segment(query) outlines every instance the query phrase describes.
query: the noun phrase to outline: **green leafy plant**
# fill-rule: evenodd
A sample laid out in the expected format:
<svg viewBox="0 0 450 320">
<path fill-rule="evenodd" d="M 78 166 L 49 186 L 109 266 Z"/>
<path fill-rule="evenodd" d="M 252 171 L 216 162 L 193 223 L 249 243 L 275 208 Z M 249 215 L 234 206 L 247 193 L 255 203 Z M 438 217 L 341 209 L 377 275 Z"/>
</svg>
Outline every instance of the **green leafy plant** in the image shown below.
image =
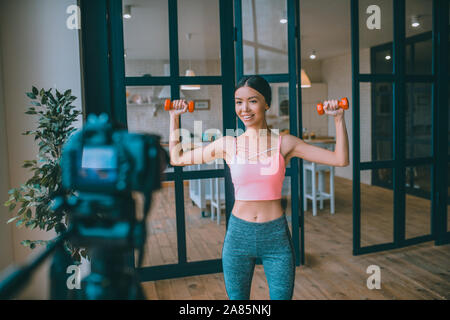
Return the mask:
<svg viewBox="0 0 450 320">
<path fill-rule="evenodd" d="M 49 231 L 54 229 L 58 235 L 67 229 L 67 211 L 56 212 L 51 209 L 52 203 L 52 195 L 57 194 L 73 194 L 72 191 L 63 191 L 61 183 L 62 174 L 60 164 L 63 146 L 69 137 L 76 129 L 72 125 L 82 113 L 72 105 L 76 97 L 71 95 L 71 89 L 62 93 L 55 89 L 55 95 L 52 90 L 39 90 L 33 86 L 32 91 L 25 94 L 31 99 L 31 105 L 25 113 L 34 116 L 38 115 L 38 126 L 36 130 L 23 132 L 23 135 L 31 135 L 38 144 L 39 152 L 36 160 L 26 160 L 22 166 L 32 171 L 32 177 L 19 187 L 9 190 L 9 198 L 4 204 L 11 211 L 17 208 L 15 215 L 7 223 L 15 222 L 18 229 L 24 226 L 30 229 L 40 228 L 38 229 Z M 82 256 L 87 258 L 87 250 L 80 248 L 76 248 L 66 241 L 64 246 L 75 262 L 80 262 Z M 46 245 L 49 241 L 37 240 L 25 240 L 20 243 L 33 249 L 38 245 Z"/>
</svg>

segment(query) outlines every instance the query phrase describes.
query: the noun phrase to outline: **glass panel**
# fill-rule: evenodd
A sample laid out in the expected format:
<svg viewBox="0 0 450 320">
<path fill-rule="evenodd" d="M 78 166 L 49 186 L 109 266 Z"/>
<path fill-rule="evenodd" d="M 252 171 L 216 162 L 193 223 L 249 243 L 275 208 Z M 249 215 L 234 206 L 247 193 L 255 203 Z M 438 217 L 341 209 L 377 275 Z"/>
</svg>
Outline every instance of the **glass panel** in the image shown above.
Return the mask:
<svg viewBox="0 0 450 320">
<path fill-rule="evenodd" d="M 266 121 L 269 129 L 276 130 L 281 134 L 289 134 L 290 130 L 289 123 L 289 89 L 288 83 L 271 83 L 270 85 L 272 89 L 272 100 L 271 105 L 269 109 L 266 113 Z M 286 165 L 290 168 L 290 163 Z"/>
<path fill-rule="evenodd" d="M 433 0 L 405 0 L 405 27 L 406 37 L 408 38 L 412 36 L 425 33 L 432 30 L 432 8 Z"/>
<path fill-rule="evenodd" d="M 412 42 L 407 44 L 406 59 L 406 70 L 407 74 L 432 74 L 432 44 L 431 33 L 426 40 Z"/>
<path fill-rule="evenodd" d="M 193 85 L 198 90 L 184 90 L 181 85 L 180 96 L 187 101 L 194 101 L 195 108 L 193 113 L 187 112 L 181 115 L 181 121 L 183 150 L 190 150 L 194 148 L 206 145 L 215 139 L 219 138 L 225 134 L 223 129 L 222 104 L 222 89 L 220 85 Z M 218 168 L 223 168 L 223 161 L 220 167 Z M 168 127 L 166 128 L 168 134 Z"/>
<path fill-rule="evenodd" d="M 124 45 L 125 55 L 125 73 L 127 77 L 138 76 L 168 76 L 170 72 L 169 65 L 169 45 L 168 0 L 154 0 L 150 1 L 142 0 L 123 0 L 124 7 L 123 10 L 124 16 L 128 13 L 130 14 L 129 18 L 123 18 Z"/>
<path fill-rule="evenodd" d="M 287 31 L 287 20 L 286 1 L 260 0 L 261 1 L 247 0 L 242 0 L 242 23 L 244 70 L 254 70 L 253 74 L 288 73 Z"/>
<path fill-rule="evenodd" d="M 450 162 L 448 162 L 447 175 L 447 184 L 448 188 L 447 199 L 447 231 L 450 231 Z"/>
<path fill-rule="evenodd" d="M 374 51 L 373 72 L 371 73 L 391 73 L 393 68 L 392 63 L 393 59 L 391 58 L 393 57 L 392 50 L 392 44 L 382 47 L 378 48 Z"/>
<path fill-rule="evenodd" d="M 179 49 L 179 72 L 180 76 L 215 76 L 221 74 L 220 39 L 219 0 L 178 0 L 178 27 Z M 187 71 L 192 69 L 193 73 Z"/>
<path fill-rule="evenodd" d="M 431 232 L 431 168 L 428 164 L 427 166 L 407 167 L 405 169 L 405 174 L 406 206 L 405 218 L 406 222 L 405 230 L 407 239 L 430 234 Z"/>
<path fill-rule="evenodd" d="M 152 205 L 147 218 L 147 235 L 143 266 L 153 266 L 178 263 L 178 259 L 176 218 L 174 184 L 172 181 L 162 182 L 162 188 L 152 193 Z M 135 197 L 136 201 L 137 212 L 142 212 L 143 200 L 141 194 L 136 193 Z M 136 263 L 138 261 L 136 256 Z"/>
<path fill-rule="evenodd" d="M 321 75 L 322 62 L 329 64 L 323 66 L 324 69 L 334 64 L 339 65 L 340 77 L 344 73 L 342 68 L 345 66 L 336 61 L 344 61 L 348 66 L 349 71 L 344 71 L 350 79 L 351 74 L 350 67 L 351 57 L 351 39 L 350 4 L 350 0 L 332 1 L 300 0 L 300 26 L 301 52 L 302 61 L 301 65 L 305 70 L 312 82 L 322 82 L 322 74 L 327 81 L 330 76 L 327 71 L 323 70 Z"/>
<path fill-rule="evenodd" d="M 447 130 L 448 132 L 447 137 L 448 151 L 448 155 L 450 155 L 450 112 L 448 112 L 448 126 Z M 450 93 L 449 95 L 450 89 L 450 80 L 448 83 L 447 99 L 448 101 L 448 106 L 450 106 Z M 450 46 L 449 47 L 450 49 Z"/>
<path fill-rule="evenodd" d="M 361 182 L 360 186 L 361 190 L 361 196 L 360 200 L 361 208 L 361 247 L 379 244 L 393 242 L 393 193 L 392 189 L 381 187 L 376 186 L 370 183 L 371 178 L 376 174 L 379 179 L 387 183 L 389 177 L 392 177 L 392 169 L 388 168 L 389 169 L 378 169 L 376 173 L 371 170 L 363 171 L 361 173 Z M 392 184 L 389 186 L 392 188 Z"/>
<path fill-rule="evenodd" d="M 282 191 L 282 198 L 281 202 L 283 209 L 287 216 L 289 216 L 292 214 L 292 210 L 291 205 L 292 205 L 291 196 L 291 178 L 290 176 L 286 176 L 283 182 Z"/>
<path fill-rule="evenodd" d="M 163 105 L 166 98 L 170 98 L 170 86 L 126 86 L 127 106 L 127 120 L 128 130 L 131 132 L 156 134 L 161 136 L 161 144 L 169 153 L 169 114 L 164 109 Z M 166 172 L 172 172 L 174 171 L 173 167 L 169 164 L 165 171 Z"/>
<path fill-rule="evenodd" d="M 391 160 L 393 157 L 393 109 L 392 105 L 393 101 L 392 88 L 392 83 L 360 83 L 360 150 L 361 154 L 360 158 L 361 162 L 367 161 L 386 160 Z"/>
<path fill-rule="evenodd" d="M 387 49 L 385 44 L 393 42 L 393 7 L 392 0 L 359 0 L 359 28 L 360 62 L 360 73 L 392 73 L 392 54 L 390 54 L 389 47 Z M 379 55 L 373 56 L 374 62 L 376 57 L 378 57 L 377 69 L 371 70 L 371 50 L 382 51 Z M 384 59 L 389 52 L 391 59 Z"/>
<path fill-rule="evenodd" d="M 244 74 L 256 74 L 255 67 L 255 49 L 253 46 L 249 46 L 244 44 L 243 47 L 244 53 L 245 53 L 243 65 L 244 69 Z"/>
<path fill-rule="evenodd" d="M 406 156 L 410 158 L 432 156 L 432 149 L 431 151 L 432 144 L 432 85 L 427 83 L 406 83 L 406 140 Z"/>
<path fill-rule="evenodd" d="M 288 176 L 286 176 L 283 182 L 282 191 L 281 205 L 286 216 L 288 223 L 289 229 L 292 236 L 292 213 L 291 182 L 291 178 Z"/>
<path fill-rule="evenodd" d="M 329 132 L 328 127 L 329 116 L 320 116 L 317 112 L 317 103 L 328 99 L 327 83 L 313 83 L 310 88 L 302 88 L 302 113 L 303 129 L 302 136 L 305 141 L 309 143 L 313 142 L 314 138 L 318 138 L 328 136 Z"/>
<path fill-rule="evenodd" d="M 409 74 L 432 74 L 432 37 L 431 33 L 432 27 L 432 0 L 409 0 L 405 2 L 405 27 L 407 48 L 406 65 L 406 72 Z"/>
<path fill-rule="evenodd" d="M 187 262 L 216 259 L 220 259 L 226 230 L 225 205 L 225 189 L 224 178 L 211 178 L 207 179 L 202 179 L 186 180 L 184 183 L 185 205 L 186 240 L 187 258 Z M 213 168 L 215 165 L 201 165 Z"/>
</svg>

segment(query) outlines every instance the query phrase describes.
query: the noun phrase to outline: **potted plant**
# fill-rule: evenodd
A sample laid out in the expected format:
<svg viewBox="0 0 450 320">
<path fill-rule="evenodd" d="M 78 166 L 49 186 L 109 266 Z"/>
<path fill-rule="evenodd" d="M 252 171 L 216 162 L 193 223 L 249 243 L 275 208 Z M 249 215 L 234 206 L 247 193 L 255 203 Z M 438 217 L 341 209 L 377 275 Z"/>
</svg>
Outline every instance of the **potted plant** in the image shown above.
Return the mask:
<svg viewBox="0 0 450 320">
<path fill-rule="evenodd" d="M 25 114 L 34 116 L 38 115 L 38 126 L 36 130 L 27 131 L 22 134 L 33 136 L 39 147 L 38 159 L 25 161 L 23 167 L 31 171 L 32 177 L 19 187 L 9 190 L 9 198 L 5 203 L 11 213 L 16 208 L 15 216 L 9 219 L 7 223 L 15 222 L 18 229 L 24 226 L 30 229 L 38 228 L 45 231 L 55 230 L 58 235 L 67 230 L 67 211 L 56 212 L 52 210 L 52 195 L 57 194 L 64 194 L 61 182 L 62 177 L 60 163 L 62 148 L 69 137 L 76 129 L 72 125 L 82 113 L 71 104 L 77 99 L 71 95 L 71 89 L 62 93 L 55 89 L 55 94 L 50 90 L 39 90 L 33 86 L 31 92 L 25 93 L 31 100 L 31 104 Z M 81 263 L 81 257 L 87 258 L 87 251 L 83 248 L 77 248 L 71 245 L 70 241 L 66 241 L 64 247 L 75 263 Z M 33 249 L 38 245 L 45 245 L 50 241 L 36 240 L 23 240 L 20 244 Z M 64 192 L 72 194 L 70 190 Z"/>
</svg>

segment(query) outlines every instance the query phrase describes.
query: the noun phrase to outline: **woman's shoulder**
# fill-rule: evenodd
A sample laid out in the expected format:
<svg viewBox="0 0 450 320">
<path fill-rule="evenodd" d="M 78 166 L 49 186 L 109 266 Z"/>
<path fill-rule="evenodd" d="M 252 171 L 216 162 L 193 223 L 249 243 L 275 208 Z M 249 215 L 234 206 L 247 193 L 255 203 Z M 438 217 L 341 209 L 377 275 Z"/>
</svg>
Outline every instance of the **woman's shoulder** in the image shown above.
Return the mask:
<svg viewBox="0 0 450 320">
<path fill-rule="evenodd" d="M 234 155 L 235 146 L 236 142 L 236 138 L 235 136 L 231 136 L 225 135 L 227 136 L 223 136 L 219 139 L 221 139 L 222 143 L 221 142 L 223 153 L 223 157 L 224 159 L 228 164 L 232 162 L 232 159 Z"/>
<path fill-rule="evenodd" d="M 227 135 L 220 138 L 222 139 L 224 151 L 228 153 L 232 153 L 230 152 L 235 149 L 235 144 L 237 140 L 237 139 L 235 136 Z"/>
<path fill-rule="evenodd" d="M 281 138 L 281 141 L 283 145 L 288 145 L 295 144 L 301 138 L 299 138 L 296 136 L 290 134 L 284 133 L 285 134 L 280 134 Z"/>
<path fill-rule="evenodd" d="M 227 135 L 222 137 L 223 141 L 227 144 L 226 145 L 230 144 L 234 144 L 237 140 L 237 137 L 235 136 Z"/>
<path fill-rule="evenodd" d="M 287 157 L 299 142 L 300 138 L 297 137 L 293 135 L 285 133 L 286 134 L 281 134 L 281 143 L 280 150 L 283 155 L 283 156 Z"/>
</svg>

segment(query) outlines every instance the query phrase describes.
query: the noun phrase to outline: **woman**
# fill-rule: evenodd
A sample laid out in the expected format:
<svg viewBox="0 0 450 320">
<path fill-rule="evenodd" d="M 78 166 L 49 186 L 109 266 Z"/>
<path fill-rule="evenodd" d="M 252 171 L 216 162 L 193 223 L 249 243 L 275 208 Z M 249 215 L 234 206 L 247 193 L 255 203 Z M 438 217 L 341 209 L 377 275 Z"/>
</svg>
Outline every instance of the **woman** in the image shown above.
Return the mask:
<svg viewBox="0 0 450 320">
<path fill-rule="evenodd" d="M 236 138 L 229 136 L 224 136 L 203 147 L 185 152 L 181 152 L 178 140 L 179 115 L 187 111 L 187 103 L 183 100 L 174 101 L 174 106 L 170 113 L 170 125 L 171 135 L 169 143 L 171 164 L 175 166 L 190 165 L 196 163 L 207 163 L 216 159 L 224 159 L 229 166 L 235 191 L 235 201 L 230 217 L 222 252 L 224 279 L 227 293 L 230 299 L 249 299 L 252 278 L 256 259 L 261 258 L 268 282 L 270 299 L 292 299 L 295 276 L 295 262 L 291 236 L 281 203 L 281 191 L 285 173 L 285 166 L 294 156 L 310 161 L 335 166 L 345 166 L 349 165 L 348 139 L 345 125 L 343 109 L 338 109 L 336 100 L 325 101 L 324 108 L 326 113 L 335 117 L 336 133 L 336 143 L 335 152 L 307 144 L 297 137 L 288 134 L 281 137 L 268 128 L 265 115 L 271 104 L 271 87 L 261 76 L 249 76 L 241 79 L 235 90 L 235 110 L 237 115 L 243 122 L 246 128 L 245 132 Z M 267 150 L 259 146 L 268 146 Z"/>
</svg>

